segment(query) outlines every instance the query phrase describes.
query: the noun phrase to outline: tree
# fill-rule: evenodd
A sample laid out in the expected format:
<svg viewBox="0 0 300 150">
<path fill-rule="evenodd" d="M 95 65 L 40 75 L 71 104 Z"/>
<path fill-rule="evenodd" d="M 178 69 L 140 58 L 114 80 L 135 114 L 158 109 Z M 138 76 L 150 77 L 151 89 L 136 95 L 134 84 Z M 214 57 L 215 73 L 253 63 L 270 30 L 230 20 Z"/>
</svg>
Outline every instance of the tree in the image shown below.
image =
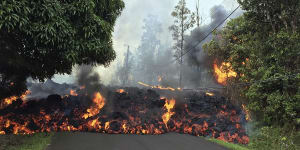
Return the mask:
<svg viewBox="0 0 300 150">
<path fill-rule="evenodd" d="M 238 2 L 242 5 L 243 9 L 247 11 L 247 15 L 246 13 L 247 18 L 253 20 L 251 21 L 259 22 L 270 25 L 272 28 L 273 32 L 277 32 L 283 28 L 287 30 L 289 29 L 295 32 L 299 26 L 300 21 L 298 16 L 300 12 L 300 1 L 298 0 L 288 0 L 290 1 L 282 0 L 267 0 L 269 1 L 263 0 L 264 1 L 258 0 L 238 0 Z"/>
<path fill-rule="evenodd" d="M 144 19 L 144 28 L 143 26 L 144 31 L 142 35 L 141 42 L 138 48 L 137 49 L 137 69 L 136 71 L 137 75 L 135 75 L 140 81 L 145 82 L 149 84 L 154 84 L 154 83 L 157 79 L 157 74 L 155 71 L 156 57 L 159 52 L 159 48 L 161 45 L 160 41 L 157 36 L 162 32 L 161 22 L 157 19 L 157 16 L 149 15 L 148 17 Z"/>
<path fill-rule="evenodd" d="M 237 85 L 236 89 L 241 90 L 243 95 L 247 100 L 243 103 L 247 103 L 249 108 L 257 119 L 268 125 L 276 124 L 277 125 L 294 125 L 300 114 L 300 54 L 299 52 L 300 46 L 299 42 L 300 38 L 300 32 L 299 28 L 294 26 L 293 23 L 299 24 L 299 10 L 300 2 L 294 4 L 298 6 L 287 7 L 291 5 L 285 1 L 267 1 L 245 0 L 239 2 L 246 11 L 244 15 L 238 18 L 231 20 L 223 30 L 215 34 L 214 40 L 204 46 L 211 56 L 215 56 L 220 61 L 230 62 L 233 68 L 238 74 L 237 78 L 232 81 Z M 292 15 L 283 20 L 283 14 L 287 13 L 296 12 Z M 291 3 L 296 1 L 290 1 Z"/>
<path fill-rule="evenodd" d="M 126 52 L 124 60 L 123 65 L 119 67 L 116 73 L 117 73 L 117 75 L 118 79 L 122 86 L 128 86 L 130 81 L 130 73 L 132 69 L 133 64 L 132 53 L 130 51 L 129 45 L 127 51 L 128 52 Z"/>
<path fill-rule="evenodd" d="M 112 46 L 112 33 L 115 22 L 124 7 L 124 2 L 121 0 L 87 0 L 83 1 L 55 0 L 42 0 L 32 1 L 22 0 L 18 1 L 12 0 L 2 0 L 0 3 L 0 92 L 0 99 L 13 95 L 20 95 L 26 88 L 26 78 L 29 77 L 42 80 L 46 78 L 51 78 L 54 74 L 61 73 L 71 73 L 72 66 L 76 64 L 98 64 L 107 66 L 115 59 L 116 55 Z"/>
<path fill-rule="evenodd" d="M 180 0 L 176 6 L 175 5 L 175 10 L 173 11 L 171 15 L 175 18 L 174 25 L 170 26 L 169 28 L 173 33 L 172 35 L 175 42 L 174 48 L 176 52 L 175 53 L 175 58 L 179 61 L 180 67 L 179 87 L 182 87 L 182 67 L 183 61 L 182 56 L 184 52 L 184 38 L 186 31 L 187 31 L 194 26 L 195 21 L 194 16 L 195 18 L 195 14 L 190 11 L 186 6 L 186 4 L 185 0 Z"/>
</svg>

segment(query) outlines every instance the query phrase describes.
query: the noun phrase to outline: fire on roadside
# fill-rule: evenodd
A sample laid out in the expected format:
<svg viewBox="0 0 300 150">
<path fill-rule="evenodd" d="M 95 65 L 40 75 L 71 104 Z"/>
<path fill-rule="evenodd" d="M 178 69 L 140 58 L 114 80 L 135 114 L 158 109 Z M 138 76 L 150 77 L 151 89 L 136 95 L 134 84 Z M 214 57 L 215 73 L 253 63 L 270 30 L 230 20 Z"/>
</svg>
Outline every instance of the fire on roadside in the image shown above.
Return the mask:
<svg viewBox="0 0 300 150">
<path fill-rule="evenodd" d="M 248 138 L 244 132 L 243 125 L 240 121 L 240 115 L 233 108 L 223 105 L 217 109 L 217 114 L 213 114 L 199 111 L 199 108 L 191 108 L 199 105 L 181 104 L 180 102 L 176 105 L 176 100 L 162 97 L 154 101 L 139 99 L 136 102 L 125 94 L 118 94 L 114 92 L 118 98 L 114 107 L 119 107 L 124 109 L 116 109 L 119 111 L 110 116 L 105 111 L 101 111 L 106 105 L 106 98 L 104 98 L 100 92 L 96 92 L 92 98 L 91 96 L 92 103 L 90 106 L 84 107 L 74 107 L 72 111 L 71 115 L 67 115 L 65 109 L 60 110 L 59 108 L 48 106 L 51 108 L 40 108 L 40 111 L 36 113 L 20 114 L 12 112 L 0 117 L 0 134 L 31 134 L 39 132 L 64 131 L 85 131 L 115 134 L 161 134 L 169 132 L 175 132 L 195 135 L 198 136 L 211 136 L 226 141 L 236 142 L 244 144 L 248 143 Z M 219 131 L 214 129 L 223 127 L 221 119 L 229 119 L 226 123 L 230 123 L 234 129 L 233 132 L 225 130 Z M 61 99 L 62 104 L 72 104 L 71 99 L 75 97 L 65 97 Z M 21 109 L 28 109 L 25 102 Z M 38 108 L 45 105 L 40 100 L 41 104 Z M 210 118 L 216 118 L 214 123 Z M 45 109 L 53 109 L 53 111 L 47 110 Z M 118 101 L 120 99 L 124 101 Z"/>
<path fill-rule="evenodd" d="M 227 83 L 227 79 L 232 77 L 236 77 L 237 75 L 237 73 L 233 71 L 233 70 L 230 63 L 228 62 L 229 63 L 223 62 L 219 67 L 216 60 L 213 65 L 214 67 L 214 71 L 216 78 L 216 79 L 219 84 L 226 85 Z"/>
<path fill-rule="evenodd" d="M 94 94 L 93 103 L 95 104 L 90 107 L 92 108 L 87 109 L 87 113 L 83 114 L 82 118 L 86 119 L 88 118 L 96 115 L 99 114 L 100 110 L 104 107 L 105 103 L 105 100 L 100 93 L 101 92 L 98 92 Z"/>
<path fill-rule="evenodd" d="M 145 83 L 141 82 L 138 82 L 139 85 L 140 83 L 140 85 L 154 89 L 167 90 L 173 91 L 180 90 L 182 90 L 180 88 L 174 89 L 176 88 L 168 87 L 163 87 L 159 85 L 155 86 L 149 85 Z"/>
</svg>

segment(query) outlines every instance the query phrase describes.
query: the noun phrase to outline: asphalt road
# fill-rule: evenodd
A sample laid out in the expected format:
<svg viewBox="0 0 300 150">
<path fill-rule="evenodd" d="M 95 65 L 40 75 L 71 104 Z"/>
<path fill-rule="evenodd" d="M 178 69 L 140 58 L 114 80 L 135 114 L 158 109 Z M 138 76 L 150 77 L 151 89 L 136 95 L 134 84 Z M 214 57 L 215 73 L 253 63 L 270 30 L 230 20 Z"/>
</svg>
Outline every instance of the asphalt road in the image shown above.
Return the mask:
<svg viewBox="0 0 300 150">
<path fill-rule="evenodd" d="M 56 133 L 52 139 L 52 143 L 48 146 L 47 150 L 227 150 L 227 149 L 198 137 L 187 135 L 174 133 L 170 133 L 162 135 L 115 135 L 95 133 Z"/>
</svg>

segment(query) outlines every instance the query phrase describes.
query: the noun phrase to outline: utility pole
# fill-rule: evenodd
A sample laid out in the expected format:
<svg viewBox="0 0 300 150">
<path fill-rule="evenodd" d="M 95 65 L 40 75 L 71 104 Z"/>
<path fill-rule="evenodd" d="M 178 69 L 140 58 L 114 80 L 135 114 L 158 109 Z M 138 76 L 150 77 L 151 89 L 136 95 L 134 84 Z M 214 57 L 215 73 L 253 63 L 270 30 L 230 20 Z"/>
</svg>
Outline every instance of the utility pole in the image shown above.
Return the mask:
<svg viewBox="0 0 300 150">
<path fill-rule="evenodd" d="M 122 84 L 124 86 L 128 84 L 129 80 L 129 71 L 130 67 L 129 64 L 130 46 L 128 45 L 127 51 L 124 62 L 124 68 L 123 72 L 124 70 L 123 74 L 124 72 L 123 76 L 124 74 Z"/>
<path fill-rule="evenodd" d="M 202 23 L 202 16 L 200 16 L 199 8 L 200 4 L 200 0 L 198 0 L 196 3 L 196 17 L 197 27 L 201 27 L 200 26 Z"/>
</svg>

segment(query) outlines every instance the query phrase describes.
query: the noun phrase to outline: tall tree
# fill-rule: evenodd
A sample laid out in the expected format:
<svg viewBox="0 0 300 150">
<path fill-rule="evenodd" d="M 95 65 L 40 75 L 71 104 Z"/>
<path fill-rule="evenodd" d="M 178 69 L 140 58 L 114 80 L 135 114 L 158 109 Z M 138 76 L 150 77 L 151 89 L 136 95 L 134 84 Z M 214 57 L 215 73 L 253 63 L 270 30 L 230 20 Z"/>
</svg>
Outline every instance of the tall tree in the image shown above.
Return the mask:
<svg viewBox="0 0 300 150">
<path fill-rule="evenodd" d="M 112 33 L 115 22 L 124 7 L 124 2 L 121 0 L 87 0 L 83 1 L 55 0 L 39 0 L 33 1 L 21 0 L 17 1 L 13 0 L 2 0 L 0 3 L 0 99 L 13 95 L 20 95 L 26 88 L 25 81 L 27 77 L 42 80 L 46 78 L 51 78 L 54 74 L 61 73 L 71 73 L 73 64 L 98 64 L 107 66 L 115 59 L 116 55 L 112 45 Z"/>
<path fill-rule="evenodd" d="M 143 26 L 144 31 L 142 35 L 141 42 L 138 48 L 137 49 L 137 61 L 138 63 L 135 77 L 139 78 L 138 80 L 149 83 L 150 84 L 154 84 L 157 79 L 157 73 L 153 71 L 155 70 L 156 57 L 158 53 L 160 45 L 161 45 L 159 38 L 158 40 L 158 36 L 162 31 L 161 23 L 157 18 L 157 16 L 149 15 L 148 17 L 144 19 L 144 28 Z"/>
<path fill-rule="evenodd" d="M 182 70 L 183 60 L 182 56 L 184 52 L 184 38 L 186 31 L 187 31 L 191 28 L 192 28 L 195 22 L 195 14 L 190 11 L 186 6 L 186 1 L 184 0 L 179 0 L 178 4 L 176 5 L 174 10 L 171 15 L 175 18 L 174 23 L 175 24 L 169 27 L 169 28 L 173 33 L 172 35 L 175 42 L 175 44 L 173 48 L 175 49 L 175 56 L 179 63 L 180 67 L 179 83 L 179 87 L 182 87 Z"/>
<path fill-rule="evenodd" d="M 117 76 L 119 81 L 122 86 L 129 86 L 130 82 L 130 75 L 133 64 L 133 59 L 131 51 L 130 53 L 130 48 L 128 45 L 127 51 L 125 55 L 124 62 L 123 60 L 123 65 L 121 65 L 118 69 L 116 73 L 117 73 Z"/>
</svg>

